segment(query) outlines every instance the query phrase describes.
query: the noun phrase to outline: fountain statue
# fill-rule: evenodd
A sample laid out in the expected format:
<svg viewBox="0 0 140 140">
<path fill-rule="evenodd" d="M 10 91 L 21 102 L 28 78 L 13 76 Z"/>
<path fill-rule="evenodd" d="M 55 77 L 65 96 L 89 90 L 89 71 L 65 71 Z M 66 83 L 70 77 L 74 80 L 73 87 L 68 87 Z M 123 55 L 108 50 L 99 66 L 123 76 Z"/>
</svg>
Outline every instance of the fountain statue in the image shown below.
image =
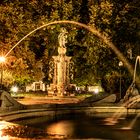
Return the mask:
<svg viewBox="0 0 140 140">
<path fill-rule="evenodd" d="M 59 44 L 58 51 L 58 56 L 55 56 L 51 57 L 53 58 L 53 69 L 52 74 L 53 72 L 52 76 L 53 82 L 50 86 L 50 88 L 48 92 L 48 95 L 51 90 L 52 92 L 50 93 L 58 96 L 63 96 L 65 94 L 67 86 L 68 88 L 70 84 L 70 70 L 69 72 L 70 67 L 70 63 L 71 57 L 67 56 L 66 55 L 66 51 L 67 51 L 66 47 L 67 39 L 67 33 L 68 33 L 65 28 L 61 28 L 61 32 L 58 37 Z"/>
<path fill-rule="evenodd" d="M 137 56 L 135 64 L 134 73 L 132 84 L 130 85 L 126 92 L 126 95 L 124 97 L 124 102 L 125 102 L 127 107 L 129 107 L 133 106 L 139 102 L 140 102 L 140 96 L 139 91 L 140 93 L 139 89 L 140 83 L 139 79 L 140 81 L 139 77 L 135 77 L 137 76 L 135 75 L 140 76 L 136 74 L 137 70 L 138 60 L 140 65 L 140 56 Z M 136 85 L 137 83 L 137 87 Z"/>
</svg>

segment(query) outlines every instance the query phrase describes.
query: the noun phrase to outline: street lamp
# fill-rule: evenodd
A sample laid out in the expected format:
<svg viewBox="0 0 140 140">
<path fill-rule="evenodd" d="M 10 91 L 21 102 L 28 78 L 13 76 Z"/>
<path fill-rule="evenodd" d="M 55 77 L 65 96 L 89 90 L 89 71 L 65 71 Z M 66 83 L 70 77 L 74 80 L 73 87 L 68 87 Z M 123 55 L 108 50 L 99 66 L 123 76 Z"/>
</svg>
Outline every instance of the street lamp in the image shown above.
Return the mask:
<svg viewBox="0 0 140 140">
<path fill-rule="evenodd" d="M 121 67 L 123 66 L 123 62 L 121 61 L 119 62 L 120 72 L 120 100 L 121 98 L 121 92 L 122 88 L 121 77 Z"/>
<path fill-rule="evenodd" d="M 1 69 L 0 74 L 1 72 L 0 82 L 1 86 L 1 90 L 2 90 L 2 86 L 3 74 L 3 63 L 5 62 L 6 58 L 4 56 L 0 56 Z"/>
<path fill-rule="evenodd" d="M 18 92 L 18 87 L 16 86 L 12 86 L 11 89 L 11 91 L 15 93 Z"/>
</svg>

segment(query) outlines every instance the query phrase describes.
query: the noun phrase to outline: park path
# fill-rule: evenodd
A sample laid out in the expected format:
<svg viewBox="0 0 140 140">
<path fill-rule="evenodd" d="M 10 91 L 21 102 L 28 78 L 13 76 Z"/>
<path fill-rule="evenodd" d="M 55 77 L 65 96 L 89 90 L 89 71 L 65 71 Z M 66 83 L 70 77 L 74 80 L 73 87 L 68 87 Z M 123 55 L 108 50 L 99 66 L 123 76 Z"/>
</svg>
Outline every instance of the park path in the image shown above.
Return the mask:
<svg viewBox="0 0 140 140">
<path fill-rule="evenodd" d="M 77 103 L 82 99 L 73 98 L 75 97 L 69 98 L 63 98 L 59 97 L 61 98 L 51 97 L 40 97 L 28 98 L 26 97 L 22 99 L 15 99 L 20 103 L 26 105 L 41 104 L 60 104 L 73 103 Z"/>
</svg>

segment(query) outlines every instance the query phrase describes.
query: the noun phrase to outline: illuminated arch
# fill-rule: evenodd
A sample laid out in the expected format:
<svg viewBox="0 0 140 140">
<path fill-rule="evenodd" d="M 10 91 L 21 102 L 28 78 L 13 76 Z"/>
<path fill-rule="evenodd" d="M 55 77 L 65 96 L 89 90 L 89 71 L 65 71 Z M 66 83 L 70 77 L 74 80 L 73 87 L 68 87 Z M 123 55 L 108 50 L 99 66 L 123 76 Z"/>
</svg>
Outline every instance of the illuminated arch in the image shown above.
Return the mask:
<svg viewBox="0 0 140 140">
<path fill-rule="evenodd" d="M 123 55 L 114 45 L 109 39 L 109 38 L 102 34 L 94 27 L 88 26 L 82 23 L 77 22 L 75 21 L 64 20 L 60 21 L 56 21 L 48 23 L 45 24 L 37 28 L 30 32 L 26 35 L 12 47 L 9 51 L 5 56 L 5 57 L 18 45 L 26 38 L 36 31 L 48 26 L 58 24 L 72 24 L 77 25 L 86 29 L 91 32 L 98 37 L 112 49 L 117 56 L 123 63 L 128 69 L 128 70 L 132 76 L 133 74 L 133 69 L 132 67 L 127 60 Z"/>
<path fill-rule="evenodd" d="M 140 66 L 140 56 L 137 56 L 135 63 L 134 73 L 133 78 L 133 82 L 137 81 L 136 80 L 136 75 L 138 63 L 138 61 Z"/>
</svg>

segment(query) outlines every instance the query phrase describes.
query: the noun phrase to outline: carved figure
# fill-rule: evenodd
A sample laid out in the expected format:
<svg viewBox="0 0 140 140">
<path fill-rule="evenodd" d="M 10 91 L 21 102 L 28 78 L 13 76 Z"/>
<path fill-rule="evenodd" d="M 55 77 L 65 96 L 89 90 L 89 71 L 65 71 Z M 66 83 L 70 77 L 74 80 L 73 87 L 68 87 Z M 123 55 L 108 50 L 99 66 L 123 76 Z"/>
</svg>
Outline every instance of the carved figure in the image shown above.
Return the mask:
<svg viewBox="0 0 140 140">
<path fill-rule="evenodd" d="M 66 29 L 65 28 L 61 28 L 61 32 L 58 37 L 59 45 L 61 47 L 67 47 L 65 45 L 67 42 L 67 33 L 68 33 Z"/>
</svg>

